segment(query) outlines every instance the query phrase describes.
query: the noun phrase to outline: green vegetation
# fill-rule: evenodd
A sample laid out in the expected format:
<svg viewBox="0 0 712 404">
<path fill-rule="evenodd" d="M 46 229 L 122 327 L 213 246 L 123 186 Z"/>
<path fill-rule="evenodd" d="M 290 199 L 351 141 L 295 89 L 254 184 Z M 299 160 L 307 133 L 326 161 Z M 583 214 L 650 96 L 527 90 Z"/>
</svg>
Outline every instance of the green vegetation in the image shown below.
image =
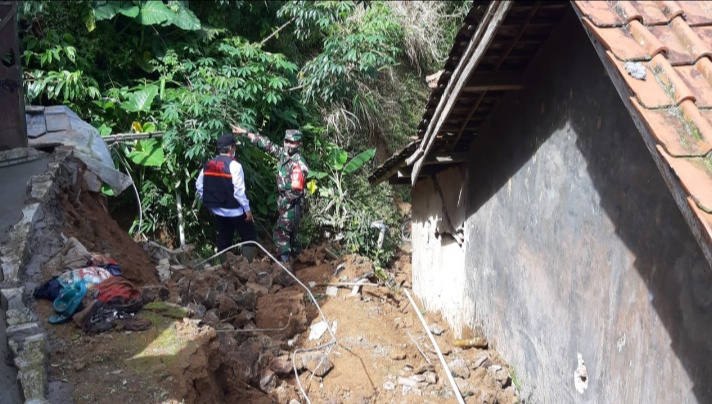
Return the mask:
<svg viewBox="0 0 712 404">
<path fill-rule="evenodd" d="M 102 134 L 165 131 L 164 138 L 131 142 L 112 147 L 116 166 L 130 173 L 140 193 L 144 217 L 139 229 L 137 219 L 131 232 L 176 238 L 178 204 L 181 200 L 187 241 L 198 244 L 206 253 L 214 239 L 209 214 L 196 203 L 194 181 L 204 161 L 215 152 L 215 140 L 234 123 L 253 128 L 279 142 L 286 128 L 300 127 L 305 135 L 305 156 L 313 172 L 310 182 L 310 208 L 304 224 L 304 241 L 337 240 L 343 249 L 369 255 L 380 268 L 388 263 L 398 236 L 397 230 L 386 237 L 383 249 L 376 248 L 377 232 L 370 224 L 378 219 L 395 229 L 399 220 L 393 201 L 395 191 L 387 183 L 371 188 L 364 178 L 374 166 L 409 141 L 430 93 L 423 78 L 441 67 L 469 5 L 467 1 L 423 2 L 355 1 L 116 1 L 78 0 L 70 1 L 22 1 L 20 23 L 27 104 L 66 104 Z M 245 169 L 248 192 L 260 229 L 270 229 L 276 217 L 275 160 L 255 148 L 239 148 L 237 157 Z M 112 206 L 134 203 L 131 192 L 112 198 Z"/>
</svg>

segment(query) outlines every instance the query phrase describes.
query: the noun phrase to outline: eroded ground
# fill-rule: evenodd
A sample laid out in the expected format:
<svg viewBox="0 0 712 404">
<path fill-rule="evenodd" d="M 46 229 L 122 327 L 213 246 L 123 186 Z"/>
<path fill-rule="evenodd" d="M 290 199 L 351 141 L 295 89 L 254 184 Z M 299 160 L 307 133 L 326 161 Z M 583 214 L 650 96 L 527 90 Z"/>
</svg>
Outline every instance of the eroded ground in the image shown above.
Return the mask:
<svg viewBox="0 0 712 404">
<path fill-rule="evenodd" d="M 328 284 L 349 283 L 363 278 L 374 284 L 373 267 L 366 259 L 352 255 L 331 259 L 322 248 L 307 251 L 295 265 L 297 277 L 312 291 L 337 339 L 331 349 L 292 353 L 330 343 L 331 336 L 327 331 L 317 340 L 309 340 L 311 326 L 323 320 L 310 296 L 277 266 L 261 258 L 249 264 L 240 257 L 231 257 L 230 265 L 197 270 L 175 270 L 168 282 L 159 285 L 151 255 L 118 229 L 99 199 L 88 195 L 77 202 L 68 197 L 63 203 L 70 216 L 63 232 L 87 244 L 88 249 L 113 255 L 127 271 L 127 276 L 142 287 L 146 300 L 154 301 L 139 313 L 154 324 L 147 332 L 118 330 L 90 336 L 71 323 L 54 326 L 45 321 L 52 312 L 50 301 L 37 301 L 36 309 L 48 330 L 51 351 L 49 373 L 54 402 L 101 403 L 216 403 L 289 403 L 292 399 L 305 403 L 294 375 L 295 366 L 303 389 L 313 403 L 443 403 L 456 401 L 430 341 L 401 288 L 410 288 L 410 256 L 404 253 L 391 269 L 395 286 L 364 286 L 354 296 L 350 285 L 327 290 Z M 468 403 L 512 403 L 518 401 L 508 366 L 491 350 L 453 348 L 453 336 L 433 313 L 425 313 L 431 329 L 444 331 L 436 338 Z M 45 266 L 43 276 L 47 279 L 58 272 L 58 258 Z"/>
</svg>

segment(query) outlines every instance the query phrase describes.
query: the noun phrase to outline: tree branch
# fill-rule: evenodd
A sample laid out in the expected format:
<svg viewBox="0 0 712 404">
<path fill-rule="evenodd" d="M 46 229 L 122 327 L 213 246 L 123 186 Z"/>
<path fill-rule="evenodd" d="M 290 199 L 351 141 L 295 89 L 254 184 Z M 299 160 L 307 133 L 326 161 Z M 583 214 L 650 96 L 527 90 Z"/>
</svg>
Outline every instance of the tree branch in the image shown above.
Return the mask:
<svg viewBox="0 0 712 404">
<path fill-rule="evenodd" d="M 260 44 L 263 45 L 270 39 L 273 37 L 288 25 L 292 23 L 293 22 L 295 18 L 293 17 L 284 24 L 281 26 L 271 34 L 261 41 Z"/>
</svg>

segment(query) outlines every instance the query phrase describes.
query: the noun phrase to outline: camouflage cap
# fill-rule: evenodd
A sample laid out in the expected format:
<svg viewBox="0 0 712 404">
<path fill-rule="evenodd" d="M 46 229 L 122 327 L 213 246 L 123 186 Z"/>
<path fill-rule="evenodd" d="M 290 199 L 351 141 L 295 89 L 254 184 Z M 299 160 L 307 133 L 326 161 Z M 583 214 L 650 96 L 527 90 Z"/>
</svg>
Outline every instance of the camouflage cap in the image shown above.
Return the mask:
<svg viewBox="0 0 712 404">
<path fill-rule="evenodd" d="M 285 131 L 285 135 L 284 140 L 286 141 L 297 142 L 301 142 L 302 140 L 302 134 L 299 130 L 295 129 L 289 129 Z"/>
</svg>

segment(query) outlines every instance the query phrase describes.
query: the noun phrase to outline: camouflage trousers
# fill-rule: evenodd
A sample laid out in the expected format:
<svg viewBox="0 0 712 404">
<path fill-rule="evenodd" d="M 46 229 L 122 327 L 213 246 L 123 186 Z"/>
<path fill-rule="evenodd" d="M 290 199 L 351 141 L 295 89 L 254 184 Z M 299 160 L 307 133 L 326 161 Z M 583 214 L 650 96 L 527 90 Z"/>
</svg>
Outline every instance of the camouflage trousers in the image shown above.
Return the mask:
<svg viewBox="0 0 712 404">
<path fill-rule="evenodd" d="M 301 218 L 301 206 L 298 204 L 286 209 L 280 210 L 280 214 L 273 232 L 273 238 L 276 248 L 278 256 L 283 255 L 288 255 L 297 256 L 301 251 L 301 245 L 298 239 L 298 231 Z"/>
</svg>

